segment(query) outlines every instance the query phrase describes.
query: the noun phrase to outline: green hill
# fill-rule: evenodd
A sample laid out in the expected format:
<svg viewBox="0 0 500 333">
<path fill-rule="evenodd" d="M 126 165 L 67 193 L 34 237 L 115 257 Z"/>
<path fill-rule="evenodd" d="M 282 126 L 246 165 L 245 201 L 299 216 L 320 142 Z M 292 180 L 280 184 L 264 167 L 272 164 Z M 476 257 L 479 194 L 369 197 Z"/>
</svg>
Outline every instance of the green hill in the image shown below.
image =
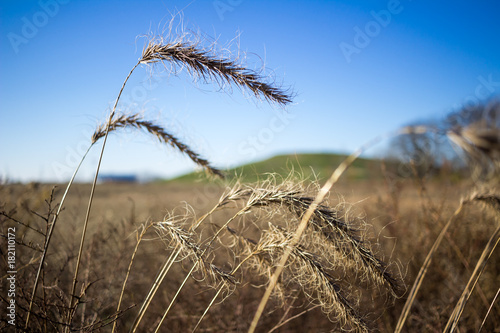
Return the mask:
<svg viewBox="0 0 500 333">
<path fill-rule="evenodd" d="M 347 155 L 337 154 L 289 154 L 285 155 L 280 155 L 261 161 L 248 164 L 224 171 L 228 178 L 236 177 L 237 175 L 242 177 L 244 181 L 251 182 L 264 177 L 266 173 L 276 173 L 285 177 L 293 170 L 302 174 L 306 177 L 310 177 L 313 173 L 320 179 L 325 179 L 346 159 Z M 380 166 L 381 162 L 378 160 L 362 158 L 358 158 L 346 172 L 343 178 L 352 180 L 357 179 L 377 178 L 381 176 Z M 180 181 L 188 181 L 199 180 L 205 178 L 202 172 L 197 172 L 184 175 L 171 180 Z"/>
</svg>

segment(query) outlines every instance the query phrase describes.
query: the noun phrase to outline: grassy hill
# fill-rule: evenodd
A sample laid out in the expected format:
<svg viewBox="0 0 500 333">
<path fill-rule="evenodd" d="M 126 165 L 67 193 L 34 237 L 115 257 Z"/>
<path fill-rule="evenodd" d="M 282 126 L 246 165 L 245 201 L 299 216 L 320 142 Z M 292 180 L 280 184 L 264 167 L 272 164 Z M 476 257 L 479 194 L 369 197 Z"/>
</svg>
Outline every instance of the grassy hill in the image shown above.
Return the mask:
<svg viewBox="0 0 500 333">
<path fill-rule="evenodd" d="M 280 175 L 285 176 L 289 174 L 291 170 L 304 174 L 305 177 L 309 177 L 314 173 L 320 179 L 327 179 L 338 166 L 348 156 L 340 154 L 288 154 L 284 155 L 279 155 L 265 160 L 244 165 L 225 171 L 228 178 L 236 177 L 238 174 L 246 181 L 251 182 L 263 177 L 267 173 L 276 173 Z M 357 179 L 378 178 L 381 174 L 380 168 L 381 162 L 373 159 L 359 158 L 353 164 L 347 171 L 343 177 L 346 179 Z M 204 174 L 198 172 L 184 175 L 174 179 L 176 181 L 189 181 L 204 179 Z"/>
</svg>

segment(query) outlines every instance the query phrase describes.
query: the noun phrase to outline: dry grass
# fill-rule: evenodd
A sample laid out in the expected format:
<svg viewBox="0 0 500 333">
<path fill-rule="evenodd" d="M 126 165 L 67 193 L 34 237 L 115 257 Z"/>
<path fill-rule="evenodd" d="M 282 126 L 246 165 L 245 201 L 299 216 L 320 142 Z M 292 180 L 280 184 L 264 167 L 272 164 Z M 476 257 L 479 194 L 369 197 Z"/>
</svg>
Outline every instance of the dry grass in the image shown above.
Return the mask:
<svg viewBox="0 0 500 333">
<path fill-rule="evenodd" d="M 292 95 L 270 83 L 265 82 L 263 77 L 256 72 L 246 68 L 235 59 L 226 58 L 219 56 L 213 46 L 203 47 L 199 41 L 189 41 L 183 36 L 170 41 L 160 36 L 153 36 L 143 50 L 142 57 L 139 63 L 148 64 L 163 63 L 171 72 L 173 69 L 169 67 L 174 64 L 187 69 L 192 76 L 198 76 L 202 78 L 207 82 L 216 82 L 222 89 L 227 84 L 234 84 L 241 88 L 250 90 L 257 98 L 262 97 L 266 100 L 284 106 L 292 102 Z"/>
<path fill-rule="evenodd" d="M 208 160 L 200 158 L 198 154 L 191 149 L 174 136 L 170 134 L 162 127 L 150 121 L 142 120 L 139 114 L 133 114 L 131 115 L 115 115 L 109 123 L 99 125 L 92 136 L 91 143 L 93 144 L 106 135 L 106 131 L 110 132 L 115 131 L 121 128 L 125 128 L 130 127 L 144 130 L 157 138 L 162 143 L 168 144 L 177 149 L 182 153 L 186 154 L 194 163 L 206 170 L 209 174 L 218 176 L 222 178 L 224 177 L 221 171 L 211 166 Z"/>
<path fill-rule="evenodd" d="M 81 300 L 87 306 L 78 310 L 74 329 L 96 324 L 115 313 L 125 278 L 129 274 L 123 295 L 120 316 L 116 322 L 118 332 L 129 329 L 159 269 L 170 255 L 177 242 L 165 233 L 161 241 L 156 231 L 149 227 L 136 250 L 143 221 L 174 221 L 187 232 L 194 219 L 198 220 L 219 203 L 225 188 L 221 185 L 173 184 L 109 184 L 98 187 L 96 193 L 95 215 L 88 230 L 89 252 L 82 260 L 83 271 L 82 282 L 90 284 Z M 236 284 L 225 284 L 200 324 L 197 331 L 246 331 L 273 269 L 272 262 L 278 260 L 283 247 L 278 247 L 270 254 L 265 244 L 281 244 L 298 221 L 285 205 L 260 206 L 256 212 L 241 215 L 210 248 L 217 256 L 204 255 L 203 259 L 235 277 Z M 407 179 L 399 185 L 399 220 L 395 222 L 389 186 L 377 181 L 339 183 L 335 191 L 347 194 L 345 200 L 360 203 L 347 210 L 341 198 L 336 209 L 354 225 L 367 229 L 373 240 L 380 238 L 380 251 L 391 255 L 392 261 L 400 262 L 406 285 L 411 286 L 429 249 L 442 228 L 442 223 L 433 223 L 421 206 L 431 209 L 420 195 L 420 186 Z M 442 332 L 496 226 L 491 213 L 479 206 L 470 205 L 456 218 L 435 255 L 404 327 L 405 332 Z M 279 332 L 302 331 L 337 331 L 340 326 L 323 314 L 333 310 L 330 316 L 334 321 L 339 311 L 324 307 L 326 294 L 315 294 L 313 286 L 322 281 L 300 280 L 310 275 L 303 274 L 294 279 L 297 272 L 333 266 L 337 260 L 345 259 L 345 265 L 351 262 L 344 254 L 324 241 L 325 236 L 311 225 L 311 229 L 301 240 L 302 249 L 322 266 L 308 265 L 294 254 L 257 328 L 265 332 L 294 316 L 303 313 L 275 330 Z M 61 228 L 54 235 L 53 248 L 49 253 L 42 290 L 47 294 L 37 296 L 32 331 L 42 331 L 46 320 L 49 331 L 62 331 L 64 326 L 57 320 L 65 317 L 66 299 L 71 283 L 71 272 L 77 251 L 76 236 L 81 229 L 81 218 L 90 185 L 76 184 L 61 216 Z M 18 227 L 18 256 L 20 298 L 18 313 L 21 323 L 26 314 L 32 283 L 43 244 L 43 235 L 31 229 L 44 230 L 46 221 L 30 212 L 48 213 L 45 200 L 50 198 L 52 186 L 5 185 L 0 190 L 5 213 L 30 227 Z M 384 332 L 393 332 L 405 299 L 397 299 L 395 304 L 375 285 L 365 288 L 363 275 L 357 277 L 358 288 L 350 288 L 344 277 L 354 276 L 358 269 L 347 266 L 332 273 L 349 303 L 371 328 Z M 189 279 L 166 318 L 160 331 L 191 331 L 210 304 L 220 287 L 220 278 L 213 279 L 200 270 Z M 490 307 L 482 332 L 494 332 L 500 323 L 497 303 L 492 302 L 499 286 L 498 255 L 493 252 L 461 315 L 459 329 L 477 331 Z M 142 321 L 140 331 L 156 327 L 179 285 L 198 258 L 186 251 L 174 263 Z M 437 180 L 427 184 L 429 198 L 440 206 L 440 214 L 445 222 L 450 216 L 469 184 Z M 197 243 L 205 246 L 222 225 L 244 207 L 242 203 L 222 206 L 192 238 Z M 179 209 L 186 197 L 193 206 L 193 210 Z M 269 211 L 279 213 L 272 220 L 276 226 L 274 231 L 269 225 Z M 2 224 L 17 225 L 13 221 L 2 216 Z M 329 207 L 336 208 L 338 199 L 333 196 Z M 55 189 L 54 199 L 60 198 L 63 191 Z M 288 227 L 281 215 L 290 217 Z M 111 331 L 111 324 L 100 331 Z M 265 252 L 256 254 L 260 246 Z M 365 220 L 374 226 L 364 225 Z"/>
<path fill-rule="evenodd" d="M 489 184 L 478 188 L 465 181 L 454 185 L 446 179 L 425 180 L 416 169 L 414 179 L 394 178 L 387 174 L 384 182 L 342 184 L 341 175 L 370 143 L 347 158 L 323 185 L 312 179 L 306 180 L 293 174 L 285 180 L 272 175 L 256 184 L 228 184 L 221 180 L 213 185 L 150 184 L 146 185 L 96 185 L 108 134 L 125 127 L 140 129 L 189 156 L 192 161 L 214 175 L 223 175 L 164 128 L 137 115 L 119 115 L 117 107 L 128 80 L 138 66 L 160 63 L 177 73 L 173 67 L 186 68 L 191 75 L 224 87 L 231 84 L 250 91 L 256 97 L 281 105 L 291 103 L 292 95 L 265 81 L 259 74 L 246 68 L 235 59 L 221 56 L 212 45 L 206 47 L 184 35 L 172 39 L 155 37 L 148 41 L 138 62 L 128 74 L 106 122 L 98 127 L 90 140 L 89 150 L 101 139 L 103 144 L 93 183 L 89 185 L 73 184 L 79 165 L 64 191 L 38 184 L 1 186 L 0 222 L 16 228 L 16 330 L 31 332 L 112 331 L 206 331 L 357 331 L 408 332 L 471 330 L 499 331 L 500 321 L 497 300 L 500 271 L 495 250 L 500 238 L 498 216 L 500 205 L 497 172 L 499 129 L 475 126 L 450 132 L 449 136 L 464 149 L 479 168 L 493 166 Z M 348 202 L 366 201 L 354 207 L 333 196 L 332 188 L 338 193 L 355 194 Z M 424 133 L 427 127 L 403 128 L 398 133 Z M 0 328 L 11 327 L 4 316 Z M 179 204 L 187 198 L 192 199 L 180 209 Z M 402 298 L 406 286 L 412 286 L 410 292 Z M 7 264 L 2 246 L 2 267 Z M 9 301 L 7 295 L 1 295 L 2 303 Z M 361 205 L 367 214 L 358 214 Z M 2 229 L 2 239 L 8 238 Z"/>
</svg>

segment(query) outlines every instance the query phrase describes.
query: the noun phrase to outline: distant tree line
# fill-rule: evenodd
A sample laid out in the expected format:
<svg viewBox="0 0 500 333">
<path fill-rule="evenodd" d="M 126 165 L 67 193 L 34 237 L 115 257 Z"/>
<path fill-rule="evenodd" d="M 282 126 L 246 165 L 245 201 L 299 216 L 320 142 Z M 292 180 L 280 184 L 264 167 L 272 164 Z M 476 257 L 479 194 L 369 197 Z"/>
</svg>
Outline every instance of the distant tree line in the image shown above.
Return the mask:
<svg viewBox="0 0 500 333">
<path fill-rule="evenodd" d="M 416 175 L 420 177 L 436 175 L 444 172 L 450 172 L 464 176 L 472 175 L 478 178 L 488 177 L 498 173 L 500 157 L 500 99 L 496 98 L 478 104 L 466 106 L 447 115 L 444 119 L 428 121 L 414 122 L 408 126 L 413 127 L 426 128 L 424 132 L 418 130 L 414 133 L 404 134 L 393 138 L 385 155 L 387 159 L 398 164 L 397 173 L 401 176 Z"/>
</svg>

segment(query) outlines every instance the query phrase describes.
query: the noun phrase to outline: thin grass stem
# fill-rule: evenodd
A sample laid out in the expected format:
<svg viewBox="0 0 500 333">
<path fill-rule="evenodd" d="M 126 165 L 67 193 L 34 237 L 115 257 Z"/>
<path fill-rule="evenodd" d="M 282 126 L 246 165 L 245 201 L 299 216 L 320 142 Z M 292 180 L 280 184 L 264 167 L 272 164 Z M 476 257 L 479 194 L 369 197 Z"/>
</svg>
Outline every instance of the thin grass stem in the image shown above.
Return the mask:
<svg viewBox="0 0 500 333">
<path fill-rule="evenodd" d="M 66 197 L 83 162 L 93 145 L 92 143 L 83 155 L 72 176 L 68 183 L 62 198 L 46 236 L 46 240 L 44 246 L 44 250 L 42 254 L 35 279 L 26 319 L 25 325 L 25 329 L 29 328 L 28 327 L 34 299 L 36 294 L 44 264 L 46 256 L 52 237 L 55 226 L 56 223 L 65 201 Z"/>
<path fill-rule="evenodd" d="M 161 319 L 156 328 L 155 333 L 157 333 L 159 330 L 161 326 L 169 311 L 170 310 L 181 291 L 183 287 L 191 275 L 192 273 L 196 268 L 199 263 L 198 261 L 193 264 L 193 265 L 191 269 L 188 273 L 178 289 L 176 293 L 171 300 L 169 305 L 165 311 Z"/>
<path fill-rule="evenodd" d="M 126 84 L 133 72 L 140 64 L 139 61 L 131 70 L 123 83 L 116 100 L 113 108 L 109 116 L 108 123 L 101 150 L 92 186 L 86 213 L 78 255 L 76 263 L 75 271 L 73 281 L 72 289 L 70 296 L 69 306 L 68 325 L 66 329 L 66 333 L 70 330 L 73 313 L 77 311 L 72 308 L 77 305 L 75 305 L 75 298 L 76 287 L 78 280 L 78 276 L 85 238 L 87 230 L 93 199 L 98 177 L 106 143 L 109 132 L 111 122 L 114 116 L 119 101 Z"/>
<path fill-rule="evenodd" d="M 491 312 L 491 311 L 494 306 L 497 299 L 500 294 L 500 288 L 499 288 L 496 293 L 488 309 L 487 313 L 486 313 L 484 318 L 481 324 L 481 325 L 478 330 L 478 333 L 480 333 L 485 324 L 488 317 Z"/>
<path fill-rule="evenodd" d="M 116 313 L 119 313 L 124 292 L 128 279 L 131 269 L 133 263 L 138 249 L 139 245 L 141 242 L 148 229 L 153 225 L 151 224 L 147 225 L 149 226 L 144 227 L 138 237 L 136 245 L 132 254 L 125 278 L 122 286 L 116 311 Z M 114 321 L 112 329 L 112 333 L 116 331 L 117 321 Z"/>
<path fill-rule="evenodd" d="M 152 286 L 149 290 L 148 294 L 143 302 L 139 311 L 131 327 L 130 332 L 136 332 L 137 329 L 143 317 L 153 298 L 160 286 L 177 257 L 181 251 L 179 248 L 177 251 L 177 246 L 173 251 L 170 256 L 165 262 L 162 266 Z"/>
<path fill-rule="evenodd" d="M 412 306 L 416 298 L 416 296 L 421 286 L 430 264 L 434 255 L 441 243 L 441 242 L 452 223 L 455 219 L 461 212 L 464 206 L 465 202 L 461 201 L 459 206 L 454 213 L 449 219 L 446 224 L 441 231 L 427 255 L 421 267 L 406 301 L 401 314 L 399 318 L 395 329 L 395 333 L 400 333 L 410 312 Z"/>
<path fill-rule="evenodd" d="M 443 332 L 454 332 L 457 328 L 459 320 L 472 293 L 490 257 L 494 251 L 500 240 L 500 225 L 492 235 L 489 240 L 484 249 L 480 258 L 477 263 L 475 268 L 454 309 Z"/>
</svg>

